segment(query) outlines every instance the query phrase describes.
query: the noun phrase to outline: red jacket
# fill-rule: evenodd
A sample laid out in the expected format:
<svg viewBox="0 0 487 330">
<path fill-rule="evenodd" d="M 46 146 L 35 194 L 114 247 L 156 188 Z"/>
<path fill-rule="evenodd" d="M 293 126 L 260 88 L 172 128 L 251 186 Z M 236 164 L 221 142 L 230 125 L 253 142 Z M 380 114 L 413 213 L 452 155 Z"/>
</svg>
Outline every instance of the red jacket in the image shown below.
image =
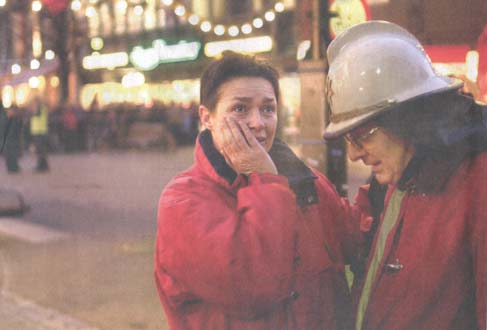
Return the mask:
<svg viewBox="0 0 487 330">
<path fill-rule="evenodd" d="M 388 236 L 382 264 L 373 283 L 368 306 L 365 313 L 363 329 L 378 330 L 411 330 L 486 329 L 487 263 L 486 229 L 487 223 L 487 153 L 482 153 L 473 160 L 464 162 L 449 180 L 443 193 L 429 195 L 408 193 L 402 201 L 399 220 Z M 390 187 L 386 196 L 386 207 L 394 187 Z M 358 195 L 358 200 L 365 200 L 365 190 Z M 377 243 L 373 242 L 369 262 Z M 404 266 L 403 268 L 394 270 L 393 264 Z M 355 295 L 357 303 L 361 295 Z"/>
<path fill-rule="evenodd" d="M 252 174 L 247 177 L 239 175 L 230 183 L 225 177 L 226 168 L 222 169 L 212 157 L 224 159 L 215 153 L 214 147 L 201 147 L 201 136 L 195 150 L 195 163 L 192 168 L 176 176 L 164 189 L 159 205 L 155 263 L 155 274 L 158 291 L 171 329 L 195 329 L 208 330 L 231 329 L 292 330 L 351 329 L 351 308 L 343 264 L 347 251 L 348 231 L 343 221 L 351 218 L 331 184 L 322 176 L 318 174 L 313 186 L 317 193 L 309 195 L 301 208 L 286 176 L 267 174 Z"/>
</svg>

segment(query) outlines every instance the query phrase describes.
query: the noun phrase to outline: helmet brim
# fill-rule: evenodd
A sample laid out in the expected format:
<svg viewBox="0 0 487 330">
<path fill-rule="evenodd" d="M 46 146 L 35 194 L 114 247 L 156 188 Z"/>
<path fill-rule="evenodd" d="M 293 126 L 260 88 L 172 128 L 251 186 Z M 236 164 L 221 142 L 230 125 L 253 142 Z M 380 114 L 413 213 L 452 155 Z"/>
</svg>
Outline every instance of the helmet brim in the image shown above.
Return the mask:
<svg viewBox="0 0 487 330">
<path fill-rule="evenodd" d="M 330 123 L 325 129 L 323 136 L 324 139 L 334 139 L 342 136 L 357 127 L 371 120 L 384 112 L 394 108 L 405 102 L 406 102 L 436 94 L 460 89 L 464 84 L 462 80 L 455 78 L 441 76 L 433 77 L 439 80 L 440 84 L 442 81 L 442 86 L 426 92 L 418 94 L 416 90 L 421 90 L 424 86 L 419 86 L 413 90 L 407 91 L 402 95 L 398 96 L 396 99 L 386 102 L 381 106 L 374 105 L 357 110 L 358 112 L 363 114 L 346 120 L 334 122 L 332 120 Z"/>
</svg>

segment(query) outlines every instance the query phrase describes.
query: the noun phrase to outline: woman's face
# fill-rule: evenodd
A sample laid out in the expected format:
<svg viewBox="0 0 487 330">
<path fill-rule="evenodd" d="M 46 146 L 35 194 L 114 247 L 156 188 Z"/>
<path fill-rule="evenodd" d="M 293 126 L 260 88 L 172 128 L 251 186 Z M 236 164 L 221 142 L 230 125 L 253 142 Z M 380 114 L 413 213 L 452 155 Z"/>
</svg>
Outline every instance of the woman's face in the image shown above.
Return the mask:
<svg viewBox="0 0 487 330">
<path fill-rule="evenodd" d="M 401 177 L 405 168 L 413 156 L 415 151 L 413 147 L 407 144 L 399 138 L 390 132 L 380 127 L 366 124 L 354 130 L 349 134 L 359 143 L 348 143 L 348 153 L 350 160 L 355 161 L 361 160 L 366 165 L 370 167 L 377 180 L 381 184 L 396 184 Z"/>
<path fill-rule="evenodd" d="M 200 115 L 202 122 L 212 133 L 213 141 L 218 151 L 222 142 L 223 136 L 219 127 L 224 124 L 224 118 L 228 118 L 245 123 L 249 128 L 259 143 L 263 146 L 266 151 L 270 150 L 275 136 L 277 124 L 277 102 L 272 84 L 267 79 L 256 77 L 239 77 L 230 80 L 222 84 L 218 89 L 218 95 L 216 107 L 211 113 L 205 107 L 200 108 Z"/>
</svg>

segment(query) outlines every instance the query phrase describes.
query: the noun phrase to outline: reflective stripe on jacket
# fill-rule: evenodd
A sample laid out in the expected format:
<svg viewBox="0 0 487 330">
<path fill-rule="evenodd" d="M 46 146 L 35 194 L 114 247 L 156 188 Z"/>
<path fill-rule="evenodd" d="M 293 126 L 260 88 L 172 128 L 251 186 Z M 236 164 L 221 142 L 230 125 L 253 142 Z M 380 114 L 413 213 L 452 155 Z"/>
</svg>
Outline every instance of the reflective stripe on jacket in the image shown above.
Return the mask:
<svg viewBox="0 0 487 330">
<path fill-rule="evenodd" d="M 39 112 L 32 116 L 30 120 L 30 133 L 33 135 L 44 135 L 48 133 L 48 110 L 47 106 L 43 105 L 40 105 L 40 107 Z"/>
</svg>

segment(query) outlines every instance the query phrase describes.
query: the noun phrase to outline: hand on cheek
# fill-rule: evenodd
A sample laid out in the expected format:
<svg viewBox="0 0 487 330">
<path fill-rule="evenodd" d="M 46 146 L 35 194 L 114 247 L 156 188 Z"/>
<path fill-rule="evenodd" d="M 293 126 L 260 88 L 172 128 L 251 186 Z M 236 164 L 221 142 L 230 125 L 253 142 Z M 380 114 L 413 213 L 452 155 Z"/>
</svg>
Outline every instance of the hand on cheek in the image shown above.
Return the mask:
<svg viewBox="0 0 487 330">
<path fill-rule="evenodd" d="M 260 145 L 251 131 L 245 123 L 226 117 L 222 122 L 220 129 L 222 140 L 220 143 L 220 151 L 225 158 L 228 164 L 238 173 L 244 174 L 257 173 L 270 173 L 277 174 L 277 170 L 272 160 L 264 148 Z"/>
</svg>

